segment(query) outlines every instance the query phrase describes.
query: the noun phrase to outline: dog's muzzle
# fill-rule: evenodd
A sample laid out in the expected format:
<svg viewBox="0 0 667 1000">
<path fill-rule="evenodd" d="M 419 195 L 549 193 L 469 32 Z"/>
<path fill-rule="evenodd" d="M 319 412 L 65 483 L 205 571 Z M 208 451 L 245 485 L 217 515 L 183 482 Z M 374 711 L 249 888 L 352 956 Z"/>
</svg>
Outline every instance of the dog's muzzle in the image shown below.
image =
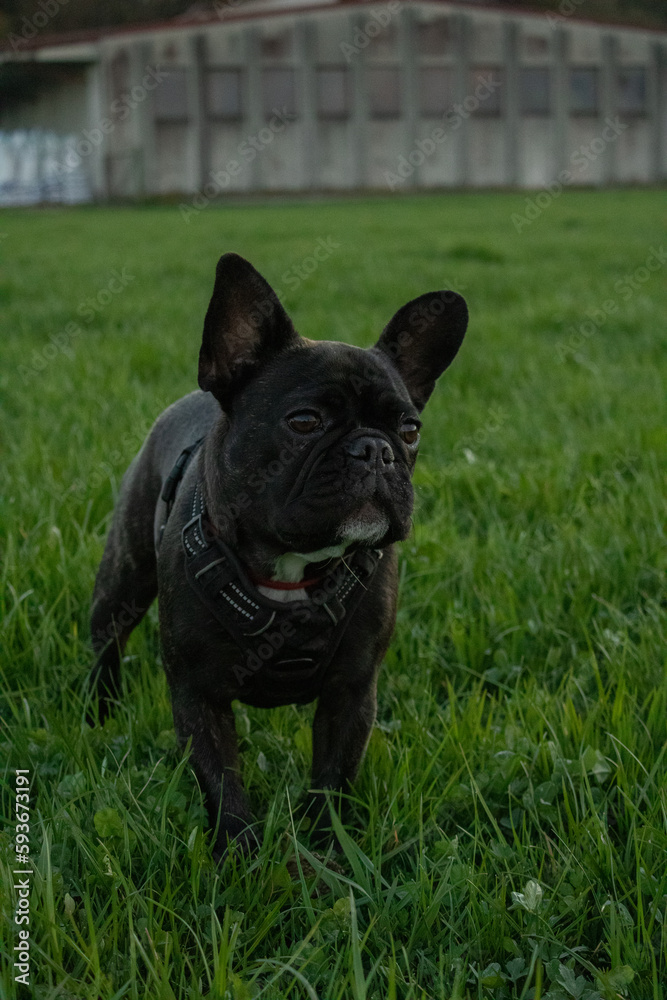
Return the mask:
<svg viewBox="0 0 667 1000">
<path fill-rule="evenodd" d="M 337 444 L 341 444 L 341 452 L 352 461 L 352 467 L 361 472 L 388 472 L 395 463 L 395 454 L 389 438 L 375 428 L 363 427 L 345 431 L 335 430 L 324 435 L 308 455 L 287 498 L 285 506 L 298 499 L 303 492 L 307 481 L 324 461 Z"/>
</svg>

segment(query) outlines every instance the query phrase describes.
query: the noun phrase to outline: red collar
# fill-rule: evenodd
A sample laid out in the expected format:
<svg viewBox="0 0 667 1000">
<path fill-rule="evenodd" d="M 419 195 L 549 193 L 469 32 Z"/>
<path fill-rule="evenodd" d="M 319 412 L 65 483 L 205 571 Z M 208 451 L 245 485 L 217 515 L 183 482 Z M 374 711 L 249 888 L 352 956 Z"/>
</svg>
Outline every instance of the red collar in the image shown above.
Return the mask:
<svg viewBox="0 0 667 1000">
<path fill-rule="evenodd" d="M 255 585 L 280 591 L 288 591 L 306 588 L 318 583 L 322 580 L 324 575 L 296 582 L 291 582 L 272 580 L 267 579 L 259 576 L 248 568 L 246 569 L 251 580 Z"/>
</svg>

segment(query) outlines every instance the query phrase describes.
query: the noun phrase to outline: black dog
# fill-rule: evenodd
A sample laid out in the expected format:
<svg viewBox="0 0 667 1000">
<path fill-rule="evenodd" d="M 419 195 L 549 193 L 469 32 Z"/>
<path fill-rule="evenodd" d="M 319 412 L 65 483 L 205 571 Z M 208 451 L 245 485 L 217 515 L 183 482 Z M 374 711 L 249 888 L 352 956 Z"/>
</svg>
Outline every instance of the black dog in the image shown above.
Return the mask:
<svg viewBox="0 0 667 1000">
<path fill-rule="evenodd" d="M 191 761 L 206 793 L 211 823 L 219 822 L 214 852 L 221 857 L 231 837 L 252 844 L 251 817 L 241 781 L 232 700 L 263 707 L 318 700 L 313 729 L 312 788 L 308 808 L 316 819 L 324 807 L 326 790 L 344 791 L 357 773 L 375 718 L 377 673 L 395 624 L 397 564 L 393 543 L 409 536 L 413 499 L 411 476 L 419 446 L 420 414 L 438 378 L 455 357 L 465 334 L 468 313 L 464 300 L 454 292 L 429 292 L 400 308 L 372 349 L 300 338 L 270 286 L 244 258 L 228 253 L 218 263 L 214 291 L 205 319 L 197 390 L 163 412 L 126 474 L 95 586 L 91 629 L 98 659 L 93 675 L 103 717 L 117 689 L 120 657 L 128 637 L 158 593 L 161 637 L 177 735 L 184 745 L 191 737 Z"/>
</svg>

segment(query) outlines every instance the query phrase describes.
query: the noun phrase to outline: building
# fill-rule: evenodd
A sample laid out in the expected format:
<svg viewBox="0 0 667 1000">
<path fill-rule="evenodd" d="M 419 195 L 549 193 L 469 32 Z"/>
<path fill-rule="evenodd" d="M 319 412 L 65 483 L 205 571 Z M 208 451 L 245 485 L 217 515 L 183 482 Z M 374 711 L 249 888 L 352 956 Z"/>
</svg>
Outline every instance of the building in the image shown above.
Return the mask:
<svg viewBox="0 0 667 1000">
<path fill-rule="evenodd" d="M 657 183 L 667 176 L 667 32 L 590 23 L 568 17 L 577 0 L 562 0 L 551 14 L 518 12 L 480 4 L 422 0 L 378 3 L 293 0 L 216 0 L 214 10 L 161 24 L 84 33 L 72 38 L 31 34 L 30 23 L 1 55 L 34 82 L 31 99 L 15 99 L 0 110 L 0 129 L 40 128 L 76 136 L 59 171 L 84 168 L 96 197 L 186 194 L 207 198 L 233 191 L 442 188 L 450 186 L 518 186 L 537 188 L 563 183 L 594 185 Z"/>
</svg>

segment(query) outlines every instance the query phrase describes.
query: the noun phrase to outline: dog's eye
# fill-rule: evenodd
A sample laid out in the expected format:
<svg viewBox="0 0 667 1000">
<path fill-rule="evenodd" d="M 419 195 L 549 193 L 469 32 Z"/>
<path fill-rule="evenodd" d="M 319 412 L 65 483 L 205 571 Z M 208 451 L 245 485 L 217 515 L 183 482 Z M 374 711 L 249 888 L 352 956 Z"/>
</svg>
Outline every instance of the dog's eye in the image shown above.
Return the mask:
<svg viewBox="0 0 667 1000">
<path fill-rule="evenodd" d="M 320 428 L 321 424 L 321 418 L 315 413 L 307 411 L 293 414 L 287 418 L 287 422 L 291 429 L 302 434 L 309 434 Z"/>
<path fill-rule="evenodd" d="M 419 441 L 420 433 L 420 427 L 415 421 L 407 420 L 402 425 L 399 431 L 399 434 L 403 441 L 409 445 L 415 444 Z"/>
</svg>

